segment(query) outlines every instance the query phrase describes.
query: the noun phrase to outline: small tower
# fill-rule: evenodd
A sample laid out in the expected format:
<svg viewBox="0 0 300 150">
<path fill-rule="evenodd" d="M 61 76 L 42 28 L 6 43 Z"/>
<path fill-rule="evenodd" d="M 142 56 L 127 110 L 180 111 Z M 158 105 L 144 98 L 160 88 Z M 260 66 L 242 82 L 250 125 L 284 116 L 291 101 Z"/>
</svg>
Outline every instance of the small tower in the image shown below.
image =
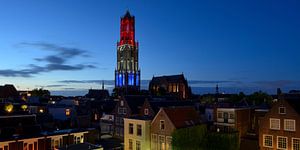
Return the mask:
<svg viewBox="0 0 300 150">
<path fill-rule="evenodd" d="M 140 74 L 138 56 L 138 42 L 135 41 L 135 17 L 130 14 L 128 10 L 125 15 L 121 18 L 120 36 L 120 40 L 117 44 L 117 67 L 115 71 L 115 88 L 120 92 L 126 94 L 135 93 L 140 90 Z"/>
<path fill-rule="evenodd" d="M 102 80 L 102 90 L 104 90 L 104 80 Z"/>
</svg>

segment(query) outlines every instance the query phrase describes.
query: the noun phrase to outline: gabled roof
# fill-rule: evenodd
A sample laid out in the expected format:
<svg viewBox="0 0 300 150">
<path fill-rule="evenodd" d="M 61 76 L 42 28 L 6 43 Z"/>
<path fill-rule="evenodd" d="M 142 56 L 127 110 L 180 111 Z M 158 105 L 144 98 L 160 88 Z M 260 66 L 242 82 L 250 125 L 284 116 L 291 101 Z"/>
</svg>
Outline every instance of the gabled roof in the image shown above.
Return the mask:
<svg viewBox="0 0 300 150">
<path fill-rule="evenodd" d="M 291 106 L 292 107 L 293 107 L 296 112 L 300 115 L 300 94 L 285 94 L 283 95 L 282 95 L 281 99 L 283 99 L 287 101 Z"/>
<path fill-rule="evenodd" d="M 144 103 L 146 99 L 150 99 L 150 97 L 148 96 L 133 95 L 129 95 L 124 97 L 126 101 L 132 112 L 132 114 L 139 114 L 140 110 Z"/>
<path fill-rule="evenodd" d="M 18 97 L 18 95 L 19 95 L 17 90 L 14 86 L 14 85 L 7 84 L 3 86 L 0 86 L 0 98 L 16 97 Z"/>
<path fill-rule="evenodd" d="M 182 128 L 192 126 L 200 123 L 200 117 L 197 113 L 195 109 L 192 107 L 172 107 L 168 108 L 163 108 L 163 110 L 171 121 L 176 128 Z"/>
<path fill-rule="evenodd" d="M 181 81 L 185 81 L 184 75 L 182 74 L 178 75 L 163 76 L 153 77 L 151 81 L 152 84 L 157 84 L 163 82 L 161 81 L 166 81 L 171 83 L 175 83 L 181 80 Z"/>
</svg>

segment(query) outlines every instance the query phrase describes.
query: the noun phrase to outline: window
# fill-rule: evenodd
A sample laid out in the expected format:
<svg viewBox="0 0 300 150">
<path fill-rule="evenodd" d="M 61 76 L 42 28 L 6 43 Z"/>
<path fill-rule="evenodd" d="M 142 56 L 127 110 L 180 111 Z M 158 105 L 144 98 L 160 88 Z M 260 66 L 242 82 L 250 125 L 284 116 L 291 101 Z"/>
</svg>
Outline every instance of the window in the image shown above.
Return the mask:
<svg viewBox="0 0 300 150">
<path fill-rule="evenodd" d="M 149 111 L 146 107 L 144 110 L 144 115 L 148 115 L 149 113 Z"/>
<path fill-rule="evenodd" d="M 124 106 L 124 101 L 122 99 L 120 102 L 120 106 Z"/>
<path fill-rule="evenodd" d="M 287 137 L 277 136 L 277 149 L 287 149 Z"/>
<path fill-rule="evenodd" d="M 70 109 L 65 109 L 65 112 L 66 116 L 70 116 Z"/>
<path fill-rule="evenodd" d="M 133 144 L 132 139 L 129 139 L 129 150 L 133 150 Z"/>
<path fill-rule="evenodd" d="M 234 114 L 232 113 L 230 113 L 229 116 L 230 119 L 234 119 Z"/>
<path fill-rule="evenodd" d="M 172 137 L 168 136 L 166 138 L 166 150 L 172 150 Z"/>
<path fill-rule="evenodd" d="M 133 134 L 134 130 L 133 132 L 133 128 L 134 128 L 132 123 L 129 123 L 129 134 Z"/>
<path fill-rule="evenodd" d="M 278 119 L 270 118 L 270 129 L 279 130 L 280 130 L 280 119 Z"/>
<path fill-rule="evenodd" d="M 271 135 L 263 135 L 263 145 L 264 147 L 268 147 L 272 148 L 273 146 L 273 136 Z"/>
<path fill-rule="evenodd" d="M 286 108 L 284 107 L 279 107 L 279 114 L 286 114 Z"/>
<path fill-rule="evenodd" d="M 165 121 L 164 120 L 160 120 L 160 130 L 164 130 L 165 128 Z"/>
<path fill-rule="evenodd" d="M 126 108 L 120 108 L 122 107 L 118 108 L 118 114 L 126 114 L 127 110 Z"/>
<path fill-rule="evenodd" d="M 289 131 L 295 131 L 295 120 L 289 119 L 284 119 L 284 130 Z"/>
<path fill-rule="evenodd" d="M 138 124 L 137 127 L 137 134 L 138 136 L 142 136 L 142 126 Z"/>
<path fill-rule="evenodd" d="M 223 116 L 222 112 L 218 112 L 218 116 L 217 114 L 218 118 L 223 118 Z"/>
<path fill-rule="evenodd" d="M 157 148 L 157 135 L 156 134 L 152 134 L 151 139 L 151 148 L 152 150 L 156 150 Z"/>
<path fill-rule="evenodd" d="M 141 150 L 141 145 L 140 141 L 136 141 L 136 150 Z"/>
<path fill-rule="evenodd" d="M 298 138 L 292 138 L 292 150 L 300 150 L 300 139 Z"/>
<path fill-rule="evenodd" d="M 159 148 L 158 146 L 159 150 L 165 150 L 165 136 L 160 135 L 159 138 Z"/>
<path fill-rule="evenodd" d="M 123 108 L 118 108 L 118 114 L 123 114 Z"/>
</svg>

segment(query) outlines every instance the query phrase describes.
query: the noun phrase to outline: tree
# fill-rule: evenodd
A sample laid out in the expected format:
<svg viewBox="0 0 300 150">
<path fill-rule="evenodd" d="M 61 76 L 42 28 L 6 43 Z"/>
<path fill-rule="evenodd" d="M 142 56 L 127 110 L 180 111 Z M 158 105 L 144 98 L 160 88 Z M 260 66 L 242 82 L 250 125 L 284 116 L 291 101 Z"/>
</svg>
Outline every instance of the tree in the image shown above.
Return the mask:
<svg viewBox="0 0 300 150">
<path fill-rule="evenodd" d="M 38 88 L 40 89 L 36 89 L 32 90 L 31 95 L 32 96 L 40 97 L 39 98 L 40 102 L 43 103 L 48 103 L 49 98 L 50 96 L 50 92 L 47 90 L 42 89 L 44 88 Z"/>
<path fill-rule="evenodd" d="M 175 130 L 172 134 L 172 148 L 175 150 L 183 150 L 187 149 L 192 150 L 202 150 L 206 142 L 205 141 L 205 137 L 207 133 L 207 130 L 205 125 L 197 125 L 199 126 L 194 126 L 192 127 L 179 129 Z"/>
<path fill-rule="evenodd" d="M 259 92 L 255 92 L 247 97 L 248 102 L 252 102 L 255 105 L 259 105 L 263 103 L 270 104 L 272 103 L 272 97 L 266 93 L 261 91 L 257 91 Z"/>
</svg>

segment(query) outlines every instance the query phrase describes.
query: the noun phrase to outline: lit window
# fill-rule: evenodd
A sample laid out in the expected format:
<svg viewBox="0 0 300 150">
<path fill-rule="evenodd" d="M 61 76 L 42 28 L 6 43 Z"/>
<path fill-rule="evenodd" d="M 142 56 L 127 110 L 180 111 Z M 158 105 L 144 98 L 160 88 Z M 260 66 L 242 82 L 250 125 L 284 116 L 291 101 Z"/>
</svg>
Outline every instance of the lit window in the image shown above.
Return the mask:
<svg viewBox="0 0 300 150">
<path fill-rule="evenodd" d="M 129 134 L 133 134 L 133 124 L 131 123 L 129 123 Z"/>
<path fill-rule="evenodd" d="M 286 114 L 286 108 L 284 107 L 279 107 L 279 114 Z"/>
<path fill-rule="evenodd" d="M 273 146 L 273 136 L 269 135 L 263 135 L 263 145 L 264 147 L 268 147 L 272 148 Z"/>
<path fill-rule="evenodd" d="M 70 116 L 70 109 L 66 109 L 65 112 L 66 116 Z"/>
<path fill-rule="evenodd" d="M 277 149 L 287 149 L 287 137 L 285 137 L 277 136 Z"/>
<path fill-rule="evenodd" d="M 292 138 L 292 150 L 300 150 L 300 139 L 298 138 Z"/>
<path fill-rule="evenodd" d="M 152 134 L 151 141 L 151 148 L 152 150 L 156 150 L 157 148 L 157 135 L 156 134 Z"/>
<path fill-rule="evenodd" d="M 142 136 L 142 126 L 141 125 L 137 125 L 137 134 L 138 136 Z"/>
<path fill-rule="evenodd" d="M 218 118 L 223 118 L 223 116 L 222 112 L 218 112 Z"/>
<path fill-rule="evenodd" d="M 172 150 L 172 137 L 168 136 L 166 138 L 166 150 Z"/>
<path fill-rule="evenodd" d="M 22 111 L 26 111 L 28 107 L 27 105 L 21 105 L 21 108 L 24 110 Z"/>
<path fill-rule="evenodd" d="M 270 118 L 270 129 L 279 130 L 280 130 L 280 119 L 278 119 Z"/>
<path fill-rule="evenodd" d="M 8 103 L 9 104 L 5 104 L 5 111 L 9 113 L 13 111 L 13 107 L 14 107 L 12 104 Z"/>
<path fill-rule="evenodd" d="M 129 150 L 133 150 L 133 144 L 132 139 L 129 139 Z"/>
<path fill-rule="evenodd" d="M 136 141 L 136 150 L 141 150 L 141 145 L 140 141 Z"/>
<path fill-rule="evenodd" d="M 157 147 L 161 150 L 165 150 L 165 136 L 161 136 L 160 134 L 159 139 L 159 147 Z"/>
<path fill-rule="evenodd" d="M 289 131 L 295 131 L 295 120 L 288 119 L 284 119 L 284 130 Z"/>
<path fill-rule="evenodd" d="M 165 128 L 165 121 L 164 120 L 160 120 L 160 130 L 164 130 Z"/>
<path fill-rule="evenodd" d="M 144 109 L 144 115 L 148 115 L 149 114 L 149 110 L 147 109 L 148 108 Z"/>
</svg>

